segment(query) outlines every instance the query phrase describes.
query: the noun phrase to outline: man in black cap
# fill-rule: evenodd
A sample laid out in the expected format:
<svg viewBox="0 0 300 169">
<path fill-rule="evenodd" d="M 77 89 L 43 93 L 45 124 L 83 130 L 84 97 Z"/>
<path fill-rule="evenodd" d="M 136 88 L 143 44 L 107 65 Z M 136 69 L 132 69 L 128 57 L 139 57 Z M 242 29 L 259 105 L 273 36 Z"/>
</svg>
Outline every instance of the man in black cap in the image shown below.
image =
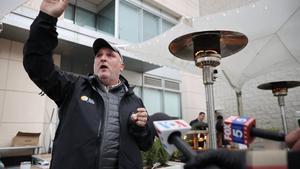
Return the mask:
<svg viewBox="0 0 300 169">
<path fill-rule="evenodd" d="M 142 169 L 142 161 L 140 150 L 146 150 L 150 148 L 153 142 L 154 135 L 149 128 L 148 119 L 148 115 L 141 99 L 136 96 L 125 78 L 120 75 L 124 68 L 123 58 L 119 51 L 103 39 L 97 39 L 92 46 L 95 54 L 94 63 L 94 74 L 89 76 L 77 76 L 63 71 L 54 65 L 52 57 L 55 48 L 58 42 L 56 28 L 57 19 L 63 12 L 68 4 L 68 0 L 43 0 L 41 5 L 39 14 L 31 26 L 29 38 L 25 44 L 24 49 L 24 57 L 23 61 L 24 67 L 32 81 L 48 95 L 56 103 L 59 108 L 59 123 L 54 140 L 51 164 L 50 169 Z"/>
</svg>

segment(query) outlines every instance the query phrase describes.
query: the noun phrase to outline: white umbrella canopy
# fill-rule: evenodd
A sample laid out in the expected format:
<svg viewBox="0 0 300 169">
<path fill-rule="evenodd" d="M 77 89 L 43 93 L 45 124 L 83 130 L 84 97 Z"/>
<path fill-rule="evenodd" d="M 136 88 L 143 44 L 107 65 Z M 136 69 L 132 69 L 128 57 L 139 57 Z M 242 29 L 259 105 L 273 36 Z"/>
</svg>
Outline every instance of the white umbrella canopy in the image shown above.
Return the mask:
<svg viewBox="0 0 300 169">
<path fill-rule="evenodd" d="M 125 48 L 130 51 L 142 56 L 147 60 L 167 66 L 195 73 L 201 73 L 200 69 L 196 68 L 193 62 L 190 62 L 176 58 L 169 52 L 168 47 L 172 40 L 180 36 L 193 32 L 212 30 L 227 30 L 240 32 L 244 34 L 248 37 L 248 45 L 241 51 L 231 56 L 221 59 L 221 66 L 218 68 L 224 71 L 234 87 L 240 90 L 246 81 L 263 74 L 278 69 L 276 68 L 300 66 L 300 34 L 296 31 L 300 31 L 300 0 L 258 0 L 237 8 L 225 11 L 220 11 L 217 13 L 209 15 L 203 15 L 193 18 L 183 19 L 181 23 L 177 25 L 170 30 L 159 36 L 139 44 L 133 44 Z"/>
<path fill-rule="evenodd" d="M 283 1 L 257 1 L 254 6 L 242 7 L 236 17 L 224 17 L 226 23 L 230 23 L 228 29 L 238 31 L 243 33 L 248 37 L 249 42 L 245 49 L 238 53 L 222 60 L 221 68 L 228 76 L 231 81 L 237 88 L 241 89 L 244 83 L 248 80 L 276 69 L 284 67 L 299 66 L 300 64 L 300 57 L 299 48 L 295 47 L 300 45 L 299 37 L 300 39 L 299 33 L 295 33 L 300 27 L 300 12 L 299 8 L 300 4 L 300 0 L 290 0 L 286 1 L 282 0 Z M 228 25 L 218 25 L 218 23 L 214 23 L 215 28 L 217 29 L 223 26 L 225 27 Z M 225 15 L 234 15 L 234 11 L 230 11 Z"/>
</svg>

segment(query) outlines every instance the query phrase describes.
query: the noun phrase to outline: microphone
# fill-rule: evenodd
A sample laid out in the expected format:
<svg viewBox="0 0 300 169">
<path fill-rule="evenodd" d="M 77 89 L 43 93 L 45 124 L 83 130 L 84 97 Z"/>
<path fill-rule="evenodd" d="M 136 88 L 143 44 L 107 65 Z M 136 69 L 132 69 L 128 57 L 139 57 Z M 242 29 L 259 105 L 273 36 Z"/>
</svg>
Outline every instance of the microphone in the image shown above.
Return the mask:
<svg viewBox="0 0 300 169">
<path fill-rule="evenodd" d="M 280 150 L 278 151 L 244 151 L 222 150 L 224 149 L 216 150 L 209 150 L 198 153 L 192 150 L 190 146 L 181 139 L 180 135 L 184 133 L 191 128 L 185 121 L 181 120 L 174 120 L 174 118 L 167 115 L 163 113 L 156 113 L 149 117 L 150 126 L 152 125 L 154 131 L 154 126 L 163 146 L 170 155 L 176 149 L 174 145 L 184 154 L 182 155 L 186 157 L 190 160 L 184 166 L 185 169 L 197 169 L 202 168 L 211 169 L 220 168 L 243 169 L 250 168 L 254 169 L 263 168 L 283 168 L 294 169 L 298 169 L 300 165 L 300 162 L 299 158 L 300 152 L 289 152 Z M 251 132 L 249 131 L 250 134 L 253 138 L 253 134 L 258 132 L 255 127 L 255 121 L 253 118 L 249 118 L 246 124 L 247 120 L 241 120 L 246 128 L 251 128 L 248 126 L 252 126 Z M 259 134 L 254 134 L 264 138 L 264 136 L 270 137 L 270 132 L 263 131 L 261 136 Z M 230 124 L 234 126 L 237 124 L 236 122 L 232 123 L 238 116 L 229 118 L 232 122 Z M 282 141 L 282 135 L 279 136 L 280 140 Z M 228 121 L 226 125 L 229 125 Z"/>
<path fill-rule="evenodd" d="M 245 117 L 247 116 L 242 117 L 234 116 L 230 116 L 230 117 L 224 120 L 224 139 L 230 141 L 237 143 L 239 143 L 249 145 L 254 139 L 254 137 L 258 137 L 272 140 L 277 141 L 285 141 L 285 134 L 281 133 L 274 132 L 268 131 L 261 129 L 255 127 L 256 123 L 255 119 L 251 117 Z"/>
<path fill-rule="evenodd" d="M 300 151 L 271 150 L 266 150 L 246 151 L 234 150 L 219 149 L 215 150 L 209 150 L 205 152 L 197 154 L 194 160 L 187 162 L 183 169 L 208 169 L 208 167 L 214 165 L 221 169 L 253 169 L 299 169 L 300 163 L 299 157 L 300 155 Z"/>
<path fill-rule="evenodd" d="M 156 112 L 158 113 L 155 113 L 149 116 L 149 126 L 151 131 L 158 137 L 158 135 L 154 126 L 153 122 L 156 121 L 171 120 L 179 119 L 176 117 L 172 117 L 167 115 L 167 114 L 160 112 Z"/>
<path fill-rule="evenodd" d="M 181 140 L 181 135 L 184 134 L 191 129 L 191 127 L 188 123 L 183 120 L 179 119 L 175 119 L 174 117 L 171 117 L 163 113 L 157 113 L 149 117 L 150 125 L 152 122 L 154 126 L 157 134 L 160 140 L 162 145 L 167 152 L 171 155 L 176 149 L 176 147 L 182 152 L 184 156 L 190 159 L 195 158 L 196 154 L 188 144 L 182 139 Z"/>
</svg>

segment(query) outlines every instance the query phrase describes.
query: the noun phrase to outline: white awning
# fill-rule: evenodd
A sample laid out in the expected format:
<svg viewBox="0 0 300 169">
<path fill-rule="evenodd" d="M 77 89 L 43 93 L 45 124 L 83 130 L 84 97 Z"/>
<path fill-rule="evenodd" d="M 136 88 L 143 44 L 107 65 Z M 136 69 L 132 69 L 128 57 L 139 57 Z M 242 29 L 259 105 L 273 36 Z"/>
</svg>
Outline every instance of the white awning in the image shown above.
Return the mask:
<svg viewBox="0 0 300 169">
<path fill-rule="evenodd" d="M 124 48 L 129 51 L 133 52 L 151 62 L 195 73 L 201 73 L 200 69 L 195 66 L 193 62 L 190 62 L 176 58 L 169 52 L 168 47 L 171 41 L 180 36 L 193 32 L 212 30 L 228 30 L 241 32 L 248 37 L 249 43 L 244 49 L 237 53 L 221 60 L 221 65 L 217 68 L 223 70 L 227 75 L 234 86 L 240 89 L 246 81 L 258 76 L 280 68 L 300 67 L 300 63 L 300 11 L 300 0 L 258 0 L 240 7 L 224 11 L 220 10 L 218 13 L 207 15 L 202 15 L 198 17 L 183 19 L 181 23 L 159 36 L 139 44 L 133 44 Z"/>
</svg>

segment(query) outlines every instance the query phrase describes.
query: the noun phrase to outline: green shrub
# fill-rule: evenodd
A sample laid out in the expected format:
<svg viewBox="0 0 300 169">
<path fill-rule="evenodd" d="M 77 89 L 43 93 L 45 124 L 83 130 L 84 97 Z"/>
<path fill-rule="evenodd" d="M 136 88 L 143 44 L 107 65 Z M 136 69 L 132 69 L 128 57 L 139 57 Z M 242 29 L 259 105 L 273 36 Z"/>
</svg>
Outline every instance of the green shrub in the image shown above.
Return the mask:
<svg viewBox="0 0 300 169">
<path fill-rule="evenodd" d="M 158 162 L 159 163 L 162 165 L 166 165 L 167 161 L 168 161 L 169 157 L 168 153 L 164 150 L 158 138 L 155 138 L 154 142 L 152 146 L 148 151 L 144 152 L 142 152 L 143 162 L 144 160 L 144 166 L 147 166 L 151 168 L 154 164 Z"/>
</svg>

